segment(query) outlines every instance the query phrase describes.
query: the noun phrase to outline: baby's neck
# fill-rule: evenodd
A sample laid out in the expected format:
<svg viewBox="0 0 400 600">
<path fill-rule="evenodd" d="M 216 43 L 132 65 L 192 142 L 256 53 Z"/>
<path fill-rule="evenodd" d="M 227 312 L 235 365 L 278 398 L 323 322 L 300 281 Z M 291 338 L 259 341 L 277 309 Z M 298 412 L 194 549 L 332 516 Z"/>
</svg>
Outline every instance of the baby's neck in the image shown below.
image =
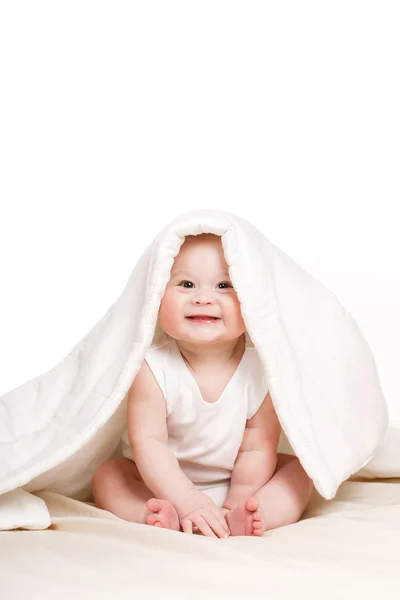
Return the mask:
<svg viewBox="0 0 400 600">
<path fill-rule="evenodd" d="M 237 339 L 219 344 L 213 344 L 205 346 L 200 346 L 176 340 L 177 345 L 184 359 L 191 369 L 198 372 L 205 369 L 213 371 L 217 371 L 222 367 L 241 358 L 245 349 L 245 338 L 244 334 Z"/>
</svg>

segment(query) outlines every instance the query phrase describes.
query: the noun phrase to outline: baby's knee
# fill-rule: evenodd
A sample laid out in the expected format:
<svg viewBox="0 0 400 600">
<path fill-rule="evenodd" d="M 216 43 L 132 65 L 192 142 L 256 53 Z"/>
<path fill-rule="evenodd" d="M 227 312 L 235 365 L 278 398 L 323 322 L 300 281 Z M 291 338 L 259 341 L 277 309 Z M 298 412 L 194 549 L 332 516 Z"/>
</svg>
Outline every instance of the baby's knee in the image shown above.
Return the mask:
<svg viewBox="0 0 400 600">
<path fill-rule="evenodd" d="M 298 522 L 301 518 L 306 508 L 306 504 L 303 499 L 293 494 L 287 500 L 286 506 L 287 510 L 287 524 L 293 524 Z"/>
<path fill-rule="evenodd" d="M 109 487 L 113 478 L 114 479 L 117 468 L 117 460 L 109 460 L 99 466 L 96 470 L 92 476 L 92 491 L 95 498 Z"/>
</svg>

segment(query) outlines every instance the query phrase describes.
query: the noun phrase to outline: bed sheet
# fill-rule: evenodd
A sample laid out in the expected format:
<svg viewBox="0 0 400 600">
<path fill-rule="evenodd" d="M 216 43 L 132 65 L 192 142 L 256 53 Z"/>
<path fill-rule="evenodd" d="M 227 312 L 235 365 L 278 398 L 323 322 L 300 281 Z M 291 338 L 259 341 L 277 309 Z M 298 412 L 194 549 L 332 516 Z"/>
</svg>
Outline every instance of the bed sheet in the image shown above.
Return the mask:
<svg viewBox="0 0 400 600">
<path fill-rule="evenodd" d="M 13 600 L 17 598 L 68 600 L 159 598 L 230 599 L 237 598 L 300 599 L 376 598 L 385 594 L 385 598 L 398 598 L 400 594 L 400 480 L 383 481 L 348 481 L 342 484 L 334 500 L 326 501 L 315 492 L 306 513 L 299 523 L 268 532 L 261 538 L 239 537 L 222 540 L 164 530 L 126 522 L 91 505 L 48 492 L 37 493 L 46 501 L 52 516 L 52 528 L 42 531 L 13 531 L 0 533 L 1 596 L 2 600 Z"/>
</svg>

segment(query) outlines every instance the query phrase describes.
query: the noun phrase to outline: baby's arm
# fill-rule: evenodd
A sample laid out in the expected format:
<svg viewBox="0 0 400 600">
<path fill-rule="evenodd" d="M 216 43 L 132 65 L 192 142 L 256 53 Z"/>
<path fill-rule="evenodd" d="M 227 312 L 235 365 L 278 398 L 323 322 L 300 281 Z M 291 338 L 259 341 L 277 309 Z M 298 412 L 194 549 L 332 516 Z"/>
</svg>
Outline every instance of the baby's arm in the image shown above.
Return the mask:
<svg viewBox="0 0 400 600">
<path fill-rule="evenodd" d="M 247 422 L 241 445 L 233 468 L 229 492 L 223 506 L 224 509 L 231 510 L 242 504 L 251 496 L 268 482 L 274 473 L 277 465 L 277 449 L 281 431 L 281 427 L 272 403 L 269 391 L 256 414 Z"/>
<path fill-rule="evenodd" d="M 202 533 L 213 536 L 225 537 L 229 532 L 221 511 L 208 496 L 197 490 L 194 485 L 186 476 L 180 468 L 178 460 L 168 447 L 167 414 L 165 401 L 162 393 L 147 363 L 144 361 L 130 389 L 128 396 L 128 436 L 134 460 L 141 476 L 145 484 L 155 497 L 171 502 L 177 511 L 183 531 L 191 533 L 193 524 L 197 526 Z"/>
<path fill-rule="evenodd" d="M 166 420 L 167 416 L 165 400 L 160 389 L 153 376 L 147 363 L 144 361 L 130 389 L 128 397 L 128 436 L 134 460 L 144 482 L 157 498 L 161 498 L 169 501 L 174 504 L 178 497 L 182 497 L 186 492 L 195 488 L 192 482 L 188 479 L 180 468 L 178 461 L 167 445 L 168 435 Z"/>
</svg>

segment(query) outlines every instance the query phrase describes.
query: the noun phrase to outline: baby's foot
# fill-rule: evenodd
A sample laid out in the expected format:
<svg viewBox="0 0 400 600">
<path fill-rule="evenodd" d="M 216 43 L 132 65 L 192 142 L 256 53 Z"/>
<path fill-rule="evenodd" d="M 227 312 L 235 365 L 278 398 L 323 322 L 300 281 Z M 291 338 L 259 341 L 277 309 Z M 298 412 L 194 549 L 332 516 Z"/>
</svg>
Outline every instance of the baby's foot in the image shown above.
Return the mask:
<svg viewBox="0 0 400 600">
<path fill-rule="evenodd" d="M 147 503 L 147 507 L 151 514 L 147 516 L 147 524 L 152 526 L 165 528 L 180 531 L 180 527 L 178 515 L 173 505 L 169 501 L 152 498 Z"/>
<path fill-rule="evenodd" d="M 229 527 L 232 536 L 262 536 L 266 529 L 265 526 L 265 521 L 257 499 L 252 497 L 247 500 L 245 504 L 227 513 L 225 517 Z"/>
</svg>

